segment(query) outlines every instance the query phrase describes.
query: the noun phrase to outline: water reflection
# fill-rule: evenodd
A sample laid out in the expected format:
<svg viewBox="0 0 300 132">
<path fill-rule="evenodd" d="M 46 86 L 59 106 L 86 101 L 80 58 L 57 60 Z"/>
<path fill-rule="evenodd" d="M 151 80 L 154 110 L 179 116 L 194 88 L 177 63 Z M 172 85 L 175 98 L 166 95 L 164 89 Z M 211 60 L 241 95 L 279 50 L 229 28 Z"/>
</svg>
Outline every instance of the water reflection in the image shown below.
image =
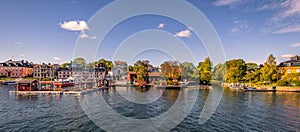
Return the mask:
<svg viewBox="0 0 300 132">
<path fill-rule="evenodd" d="M 80 97 L 76 97 L 69 95 L 41 95 L 32 97 L 9 95 L 10 88 L 6 87 L 0 86 L 0 131 L 89 131 L 98 131 L 102 130 L 87 117 L 79 104 L 79 100 L 85 100 L 95 98 L 102 96 L 109 105 L 115 111 L 126 117 L 138 119 L 145 119 L 155 117 L 160 115 L 167 111 L 175 102 L 180 94 L 186 94 L 192 90 L 187 89 L 181 90 L 166 90 L 158 91 L 158 89 L 146 89 L 146 93 L 150 92 L 159 92 L 162 96 L 155 101 L 148 104 L 139 104 L 131 102 L 122 97 L 116 89 L 103 90 L 86 94 Z M 195 90 L 199 93 L 197 101 L 189 115 L 175 128 L 171 131 L 260 131 L 300 131 L 300 93 L 286 92 L 244 92 L 237 90 L 232 90 L 228 88 L 224 88 L 223 97 L 216 111 L 210 119 L 205 124 L 201 125 L 198 123 L 201 110 L 202 110 L 210 90 Z M 123 92 L 130 92 L 140 90 L 130 87 L 123 87 Z M 104 112 L 99 114 L 106 114 Z"/>
</svg>

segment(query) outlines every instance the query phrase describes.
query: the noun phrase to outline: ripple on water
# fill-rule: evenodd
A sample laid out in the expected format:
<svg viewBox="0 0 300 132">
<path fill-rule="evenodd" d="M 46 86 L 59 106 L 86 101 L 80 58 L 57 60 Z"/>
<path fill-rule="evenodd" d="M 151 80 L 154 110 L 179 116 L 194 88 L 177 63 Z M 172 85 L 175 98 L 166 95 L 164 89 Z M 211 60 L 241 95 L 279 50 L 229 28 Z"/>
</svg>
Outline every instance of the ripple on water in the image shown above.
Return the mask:
<svg viewBox="0 0 300 132">
<path fill-rule="evenodd" d="M 256 93 L 225 90 L 221 101 L 217 109 L 211 118 L 204 125 L 198 124 L 200 113 L 205 103 L 209 91 L 201 91 L 200 89 L 198 99 L 191 112 L 178 126 L 170 131 L 258 131 L 300 131 L 300 113 L 299 109 L 300 103 L 300 93 Z M 70 96 L 51 96 L 45 95 L 34 98 L 20 97 L 8 94 L 9 89 L 0 85 L 0 131 L 101 131 L 101 129 L 90 120 L 85 114 L 77 100 L 85 97 L 77 98 Z M 86 95 L 92 97 L 103 96 L 112 108 L 117 112 L 125 116 L 138 119 L 143 119 L 157 116 L 168 110 L 176 100 L 178 95 L 178 91 L 166 90 L 158 100 L 145 105 L 132 103 L 123 98 L 115 91 L 107 91 L 97 92 Z"/>
</svg>

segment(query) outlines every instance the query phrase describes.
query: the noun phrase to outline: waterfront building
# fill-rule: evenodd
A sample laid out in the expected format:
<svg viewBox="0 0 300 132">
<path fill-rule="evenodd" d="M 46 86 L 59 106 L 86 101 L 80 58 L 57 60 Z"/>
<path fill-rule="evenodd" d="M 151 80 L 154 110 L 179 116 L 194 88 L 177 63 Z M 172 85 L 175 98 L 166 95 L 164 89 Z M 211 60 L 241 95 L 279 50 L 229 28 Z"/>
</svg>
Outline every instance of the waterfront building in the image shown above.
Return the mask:
<svg viewBox="0 0 300 132">
<path fill-rule="evenodd" d="M 164 79 L 161 74 L 161 72 L 150 72 L 148 75 L 148 77 L 146 81 L 146 82 L 150 83 L 159 81 L 163 81 Z M 127 82 L 131 84 L 133 84 L 135 80 L 137 77 L 137 73 L 132 71 L 128 71 L 130 72 L 127 72 Z"/>
<path fill-rule="evenodd" d="M 300 56 L 293 56 L 295 57 L 291 57 L 290 60 L 283 62 L 282 62 L 278 65 L 278 69 L 280 74 L 280 79 L 284 76 L 285 76 L 292 73 L 296 73 L 300 74 Z M 299 79 L 300 81 L 300 78 Z"/>
<path fill-rule="evenodd" d="M 34 91 L 38 90 L 38 81 L 36 80 L 21 80 L 17 82 L 17 91 Z"/>
<path fill-rule="evenodd" d="M 57 64 L 49 64 L 51 63 L 47 64 L 43 63 L 41 64 L 36 64 L 34 67 L 34 72 L 33 77 L 36 78 L 42 78 L 40 79 L 45 78 L 56 79 L 58 75 L 58 71 L 59 65 Z"/>
<path fill-rule="evenodd" d="M 27 61 L 22 60 L 20 61 L 16 61 L 8 60 L 8 61 L 1 63 L 0 64 L 0 77 L 6 77 L 17 78 L 32 77 L 33 75 L 33 66 Z"/>
<path fill-rule="evenodd" d="M 108 75 L 108 71 L 105 64 L 103 63 L 99 63 L 98 65 L 97 63 L 94 67 L 95 76 L 94 76 L 97 80 L 106 79 L 104 78 Z"/>
<path fill-rule="evenodd" d="M 117 80 L 125 80 L 127 75 L 127 70 L 128 66 L 126 61 L 115 61 L 114 63 L 114 67 L 112 69 L 112 74 L 114 79 Z"/>
<path fill-rule="evenodd" d="M 127 74 L 127 82 L 131 84 L 132 84 L 137 80 L 135 80 L 137 77 L 137 73 L 132 71 L 128 71 Z"/>
<path fill-rule="evenodd" d="M 70 68 L 58 68 L 58 79 L 66 79 L 72 76 L 72 69 Z"/>
<path fill-rule="evenodd" d="M 165 78 L 163 78 L 161 72 L 150 72 L 149 75 L 149 82 L 151 83 L 157 81 L 161 81 Z"/>
</svg>

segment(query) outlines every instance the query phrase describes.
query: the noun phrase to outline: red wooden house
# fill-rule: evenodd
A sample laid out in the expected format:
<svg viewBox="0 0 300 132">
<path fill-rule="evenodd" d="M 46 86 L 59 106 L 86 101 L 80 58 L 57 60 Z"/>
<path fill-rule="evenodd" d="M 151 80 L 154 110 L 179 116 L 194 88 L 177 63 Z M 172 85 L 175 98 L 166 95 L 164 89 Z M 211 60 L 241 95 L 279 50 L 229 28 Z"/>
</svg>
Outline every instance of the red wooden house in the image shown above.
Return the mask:
<svg viewBox="0 0 300 132">
<path fill-rule="evenodd" d="M 17 91 L 34 91 L 38 90 L 37 84 L 38 86 L 38 81 L 36 80 L 21 80 L 17 82 Z"/>
</svg>

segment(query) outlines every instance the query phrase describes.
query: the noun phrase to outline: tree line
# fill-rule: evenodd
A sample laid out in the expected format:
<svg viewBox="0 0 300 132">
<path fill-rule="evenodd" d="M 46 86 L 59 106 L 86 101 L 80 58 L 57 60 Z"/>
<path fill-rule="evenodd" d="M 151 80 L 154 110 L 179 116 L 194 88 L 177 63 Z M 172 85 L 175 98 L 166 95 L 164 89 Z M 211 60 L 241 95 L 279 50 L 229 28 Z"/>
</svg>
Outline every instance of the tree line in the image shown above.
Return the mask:
<svg viewBox="0 0 300 132">
<path fill-rule="evenodd" d="M 289 84 L 300 85 L 299 79 L 300 75 L 299 73 L 292 73 L 284 75 L 277 70 L 276 59 L 271 53 L 267 59 L 264 63 L 259 65 L 255 63 L 251 62 L 247 62 L 242 59 L 235 59 L 229 60 L 224 63 L 220 63 L 214 66 L 213 65 L 209 57 L 205 58 L 203 62 L 199 62 L 197 66 L 190 62 L 186 62 L 180 63 L 177 61 L 166 61 L 161 64 L 160 67 L 161 76 L 167 80 L 168 84 L 179 84 L 179 81 L 188 80 L 196 81 L 204 85 L 210 84 L 213 82 L 240 83 L 246 83 L 264 85 L 277 83 L 277 85 L 284 86 Z M 128 71 L 133 71 L 137 73 L 137 80 L 142 81 L 146 81 L 150 71 L 149 67 L 156 68 L 149 64 L 144 61 L 138 60 L 133 65 L 128 67 Z M 101 59 L 94 62 L 88 63 L 82 58 L 77 58 L 72 61 L 73 63 L 82 65 L 86 67 L 92 67 L 96 65 L 94 64 L 104 63 L 109 71 L 113 66 L 112 61 Z M 65 63 L 60 66 L 65 67 L 68 63 Z"/>
<path fill-rule="evenodd" d="M 297 85 L 298 86 L 300 85 L 300 81 L 299 80 L 300 74 L 298 73 L 283 74 L 278 71 L 276 63 L 276 58 L 271 54 L 270 54 L 264 64 L 259 65 L 255 63 L 249 62 L 248 63 L 241 59 L 235 59 L 227 61 L 223 64 L 218 64 L 214 67 L 212 72 L 213 72 L 212 80 L 216 80 L 225 82 L 230 83 L 246 83 L 262 85 L 270 85 L 285 86 L 289 84 Z"/>
</svg>

